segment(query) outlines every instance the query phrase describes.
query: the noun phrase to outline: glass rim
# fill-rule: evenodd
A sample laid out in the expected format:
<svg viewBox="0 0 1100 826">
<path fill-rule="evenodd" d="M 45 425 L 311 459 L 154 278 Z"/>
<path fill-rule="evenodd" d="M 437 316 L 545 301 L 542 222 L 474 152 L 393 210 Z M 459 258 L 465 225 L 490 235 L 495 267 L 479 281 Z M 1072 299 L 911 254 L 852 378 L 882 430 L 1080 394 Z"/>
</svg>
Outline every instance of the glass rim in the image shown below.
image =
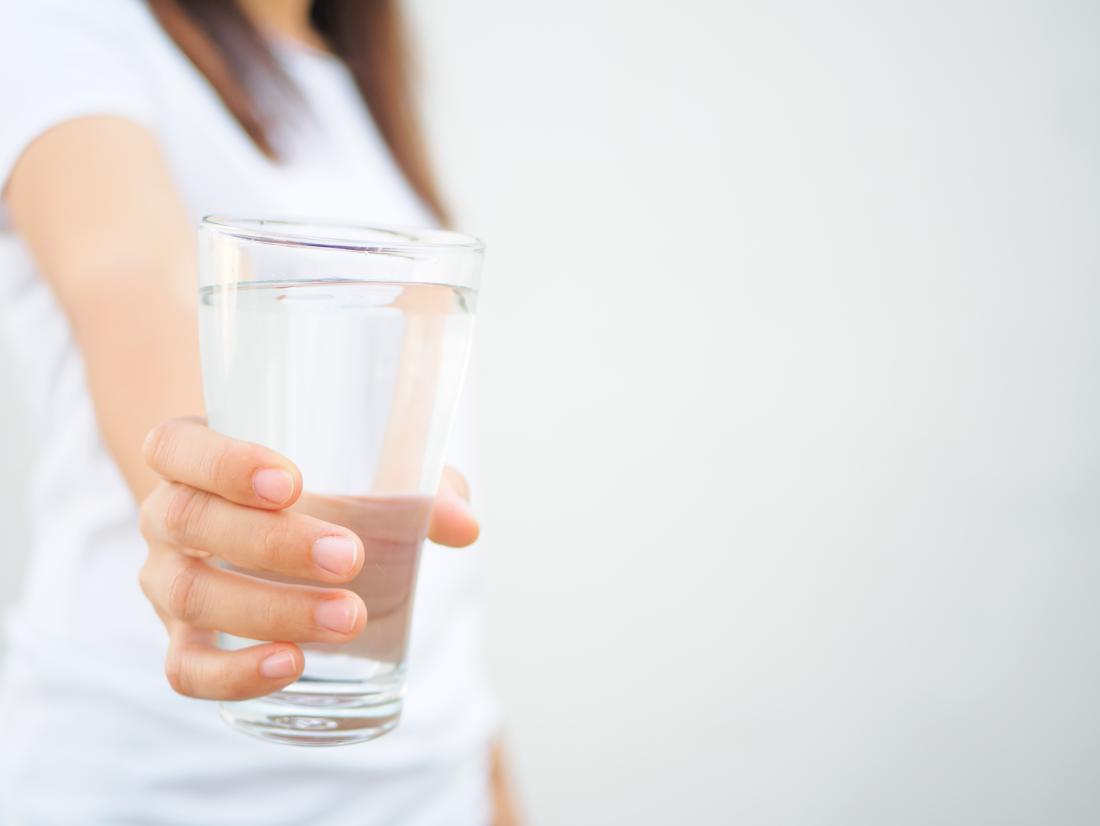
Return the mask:
<svg viewBox="0 0 1100 826">
<path fill-rule="evenodd" d="M 342 219 L 278 216 L 260 218 L 210 213 L 201 219 L 200 227 L 243 240 L 282 246 L 328 249 L 370 253 L 482 253 L 486 247 L 478 237 L 447 229 L 401 225 L 381 226 Z M 379 238 L 356 238 L 356 234 L 376 234 Z"/>
</svg>

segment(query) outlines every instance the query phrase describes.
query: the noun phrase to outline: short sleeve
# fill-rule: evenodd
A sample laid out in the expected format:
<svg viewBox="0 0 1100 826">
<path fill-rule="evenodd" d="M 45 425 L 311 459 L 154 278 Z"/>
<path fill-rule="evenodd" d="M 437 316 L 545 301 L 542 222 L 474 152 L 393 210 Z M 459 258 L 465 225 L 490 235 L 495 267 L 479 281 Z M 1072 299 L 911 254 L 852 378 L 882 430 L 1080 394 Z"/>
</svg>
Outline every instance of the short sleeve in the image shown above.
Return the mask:
<svg viewBox="0 0 1100 826">
<path fill-rule="evenodd" d="M 151 127 L 153 106 L 149 79 L 143 75 L 136 37 L 141 32 L 133 25 L 146 10 L 134 0 L 0 0 L 0 193 L 5 187 L 18 158 L 34 139 L 52 127 L 77 117 L 92 115 L 118 115 Z"/>
</svg>

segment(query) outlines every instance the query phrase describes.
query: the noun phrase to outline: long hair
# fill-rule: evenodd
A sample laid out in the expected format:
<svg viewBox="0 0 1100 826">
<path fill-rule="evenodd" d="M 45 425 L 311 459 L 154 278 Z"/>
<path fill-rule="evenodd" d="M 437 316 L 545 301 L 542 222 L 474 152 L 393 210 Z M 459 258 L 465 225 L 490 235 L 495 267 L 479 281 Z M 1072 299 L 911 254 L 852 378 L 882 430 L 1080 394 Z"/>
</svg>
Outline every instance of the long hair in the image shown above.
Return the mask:
<svg viewBox="0 0 1100 826">
<path fill-rule="evenodd" d="M 408 41 L 396 0 L 313 0 L 311 14 L 313 25 L 352 73 L 363 101 L 397 164 L 414 190 L 440 221 L 446 221 L 447 212 L 435 184 L 411 91 Z M 259 149 L 271 159 L 279 158 L 273 134 L 277 112 L 265 109 L 261 102 L 276 99 L 286 102 L 295 100 L 298 92 L 272 52 L 271 46 L 234 0 L 146 0 L 160 25 L 212 86 L 227 109 Z"/>
</svg>

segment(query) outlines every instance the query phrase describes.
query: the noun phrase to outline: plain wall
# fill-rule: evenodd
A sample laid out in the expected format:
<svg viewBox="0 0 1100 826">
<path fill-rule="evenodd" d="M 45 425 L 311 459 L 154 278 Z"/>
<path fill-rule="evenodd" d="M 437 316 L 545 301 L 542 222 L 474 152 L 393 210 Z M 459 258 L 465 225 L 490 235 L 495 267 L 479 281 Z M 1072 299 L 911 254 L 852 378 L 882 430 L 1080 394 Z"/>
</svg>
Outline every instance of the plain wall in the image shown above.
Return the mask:
<svg viewBox="0 0 1100 826">
<path fill-rule="evenodd" d="M 427 110 L 444 180 L 457 205 L 460 226 L 485 236 L 491 251 L 478 324 L 484 535 L 492 550 L 493 660 L 525 800 L 536 824 L 763 824 L 773 826 L 1100 823 L 1100 56 L 1100 7 L 1094 2 L 803 2 L 415 0 Z M 0 403 L 4 457 L 24 444 L 14 410 Z M 20 521 L 9 459 L 0 510 L 5 527 Z M 6 592 L 20 545 L 7 533 L 1 581 Z"/>
</svg>

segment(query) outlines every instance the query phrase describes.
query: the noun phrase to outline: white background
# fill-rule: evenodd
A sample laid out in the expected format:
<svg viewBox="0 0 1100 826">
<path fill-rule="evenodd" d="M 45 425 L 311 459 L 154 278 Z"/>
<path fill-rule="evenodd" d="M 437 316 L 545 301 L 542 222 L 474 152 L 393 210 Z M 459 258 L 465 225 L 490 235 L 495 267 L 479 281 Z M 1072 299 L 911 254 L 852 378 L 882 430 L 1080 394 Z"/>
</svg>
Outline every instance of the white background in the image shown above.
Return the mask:
<svg viewBox="0 0 1100 826">
<path fill-rule="evenodd" d="M 493 558 L 493 659 L 526 802 L 536 824 L 762 824 L 780 826 L 1100 823 L 1100 86 L 1100 7 L 1094 2 L 804 2 L 415 0 L 428 114 L 444 180 L 465 228 L 487 237 L 490 253 L 479 331 L 483 476 L 480 505 Z M 21 545 L 19 499 L 26 437 L 6 391 L 0 404 L 0 514 L 5 530 L 0 588 L 10 594 Z"/>
</svg>

